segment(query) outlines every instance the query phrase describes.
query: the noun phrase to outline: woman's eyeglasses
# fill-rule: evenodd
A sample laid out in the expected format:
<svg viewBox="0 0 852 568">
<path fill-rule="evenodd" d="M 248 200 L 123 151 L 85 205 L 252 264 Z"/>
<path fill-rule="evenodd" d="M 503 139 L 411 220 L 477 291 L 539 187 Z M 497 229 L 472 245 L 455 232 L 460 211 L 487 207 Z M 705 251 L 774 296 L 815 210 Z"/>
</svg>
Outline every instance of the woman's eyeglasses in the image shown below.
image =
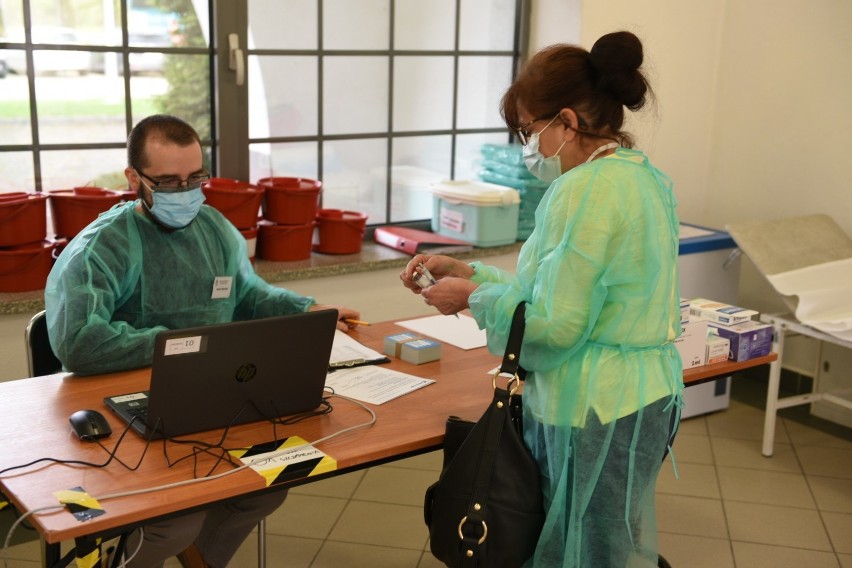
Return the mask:
<svg viewBox="0 0 852 568">
<path fill-rule="evenodd" d="M 193 190 L 199 188 L 210 179 L 210 175 L 206 170 L 193 174 L 186 179 L 182 179 L 175 177 L 168 177 L 155 179 L 143 173 L 140 169 L 134 168 L 137 173 L 143 178 L 150 182 L 150 189 L 157 192 L 169 193 L 173 193 Z"/>
<path fill-rule="evenodd" d="M 523 146 L 527 145 L 532 135 L 531 128 L 536 122 L 552 117 L 553 116 L 549 114 L 547 115 L 535 118 L 528 122 L 518 127 L 515 131 L 517 133 L 519 141 Z"/>
</svg>

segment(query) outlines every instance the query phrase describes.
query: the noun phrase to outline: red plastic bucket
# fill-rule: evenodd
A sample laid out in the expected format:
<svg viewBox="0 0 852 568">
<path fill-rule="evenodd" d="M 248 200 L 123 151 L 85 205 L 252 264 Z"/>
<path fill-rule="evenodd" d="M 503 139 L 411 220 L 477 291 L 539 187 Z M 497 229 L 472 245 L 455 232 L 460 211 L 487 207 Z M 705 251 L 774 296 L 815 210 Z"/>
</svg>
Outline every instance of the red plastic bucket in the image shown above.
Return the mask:
<svg viewBox="0 0 852 568">
<path fill-rule="evenodd" d="M 120 193 L 105 188 L 89 187 L 78 187 L 71 190 L 60 190 L 50 191 L 49 195 L 54 231 L 57 236 L 72 238 L 100 215 L 122 200 Z"/>
<path fill-rule="evenodd" d="M 258 228 L 254 226 L 253 228 L 240 230 L 240 232 L 246 240 L 247 252 L 250 260 L 254 261 L 256 254 L 257 246 Z"/>
<path fill-rule="evenodd" d="M 306 224 L 296 225 L 288 225 L 269 223 L 263 223 L 259 224 L 258 247 L 258 256 L 263 259 L 278 261 L 289 261 L 302 260 L 310 258 L 314 226 L 314 221 Z"/>
<path fill-rule="evenodd" d="M 352 254 L 360 252 L 367 218 L 366 214 L 358 212 L 333 209 L 322 209 L 317 213 L 318 242 L 314 247 L 314 251 L 326 254 Z"/>
<path fill-rule="evenodd" d="M 44 241 L 0 249 L 0 292 L 19 292 L 44 289 L 47 277 L 53 265 L 53 251 L 55 243 L 47 241 Z"/>
<path fill-rule="evenodd" d="M 264 188 L 237 180 L 225 178 L 212 178 L 202 186 L 206 199 L 206 203 L 220 211 L 229 221 L 239 229 L 248 229 L 257 225 L 259 212 L 264 193 Z"/>
<path fill-rule="evenodd" d="M 0 247 L 7 247 L 30 243 L 38 243 L 44 240 L 46 236 L 46 196 L 42 194 L 19 192 L 0 194 Z"/>
<path fill-rule="evenodd" d="M 261 178 L 257 183 L 266 190 L 263 208 L 263 217 L 278 224 L 306 224 L 312 222 L 316 216 L 319 198 L 322 187 L 322 182 L 305 178 L 283 177 Z"/>
</svg>

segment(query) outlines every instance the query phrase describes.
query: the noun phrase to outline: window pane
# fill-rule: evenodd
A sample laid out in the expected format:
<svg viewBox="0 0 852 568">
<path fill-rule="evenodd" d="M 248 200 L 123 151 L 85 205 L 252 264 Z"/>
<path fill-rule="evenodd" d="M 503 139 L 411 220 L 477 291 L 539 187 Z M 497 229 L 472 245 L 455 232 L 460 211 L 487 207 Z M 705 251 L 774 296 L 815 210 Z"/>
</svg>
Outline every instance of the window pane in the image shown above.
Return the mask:
<svg viewBox="0 0 852 568">
<path fill-rule="evenodd" d="M 29 95 L 29 87 L 26 75 L 8 74 L 2 81 L 2 88 L 0 88 L 0 120 L 2 120 L 2 135 L 0 139 L 0 144 L 8 145 L 19 144 L 30 144 L 32 140 L 30 120 Z"/>
<path fill-rule="evenodd" d="M 479 173 L 481 169 L 482 161 L 481 147 L 485 144 L 505 144 L 509 142 L 509 138 L 508 133 L 482 134 L 467 134 L 457 136 L 456 143 L 455 174 L 455 179 L 460 180 L 466 179 L 471 180 L 479 179 Z"/>
<path fill-rule="evenodd" d="M 250 56 L 248 60 L 249 68 L 249 136 L 253 138 L 316 135 L 318 130 L 318 96 L 317 61 L 315 57 L 262 56 Z"/>
<path fill-rule="evenodd" d="M 194 127 L 202 139 L 211 137 L 211 98 L 209 72 L 209 60 L 207 55 L 166 54 L 164 66 L 164 76 L 167 82 L 165 94 L 152 98 L 157 112 L 175 115 L 186 121 Z M 134 107 L 134 120 L 138 120 L 137 112 Z"/>
<path fill-rule="evenodd" d="M 511 57 L 461 57 L 459 61 L 458 111 L 457 128 L 488 128 L 505 126 L 499 111 L 500 100 L 511 82 L 512 62 Z"/>
<path fill-rule="evenodd" d="M 385 223 L 385 186 L 380 182 L 387 163 L 387 141 L 383 139 L 364 139 L 329 142 L 324 143 L 323 156 L 324 162 L 322 207 L 362 212 L 368 215 L 367 224 Z"/>
<path fill-rule="evenodd" d="M 39 136 L 42 143 L 57 144 L 108 142 L 120 142 L 126 139 L 126 131 L 124 115 L 124 86 L 121 78 L 94 76 L 82 78 L 65 76 L 37 76 L 35 80 L 36 100 L 38 115 Z"/>
<path fill-rule="evenodd" d="M 455 0 L 431 0 L 427 2 L 420 0 L 396 0 L 395 9 L 394 48 L 400 50 L 449 50 L 454 49 L 455 37 Z"/>
<path fill-rule="evenodd" d="M 318 47 L 317 33 L 318 27 L 317 4 L 316 0 L 248 0 L 249 49 L 314 49 Z"/>
<path fill-rule="evenodd" d="M 323 132 L 327 134 L 348 134 L 362 132 L 375 132 L 388 131 L 388 59 L 384 57 L 325 57 L 323 76 L 324 80 L 323 102 L 324 116 Z"/>
<path fill-rule="evenodd" d="M 161 112 L 162 106 L 160 102 L 166 97 L 169 90 L 169 84 L 165 77 L 149 76 L 133 76 L 130 80 L 132 115 L 132 122 L 135 124 L 144 117 Z"/>
<path fill-rule="evenodd" d="M 76 75 L 85 75 L 91 69 L 92 63 L 92 52 L 73 50 L 56 50 L 34 49 L 33 56 L 34 72 L 36 76 L 53 75 L 69 76 Z"/>
<path fill-rule="evenodd" d="M 305 143 L 255 143 L 250 145 L 250 178 L 252 182 L 267 177 L 302 177 L 310 179 L 318 179 L 318 145 L 315 141 Z"/>
<path fill-rule="evenodd" d="M 181 31 L 181 17 L 178 13 L 170 12 L 165 9 L 151 6 L 141 7 L 136 7 L 128 0 L 128 43 L 132 46 L 145 46 L 174 47 L 182 42 Z"/>
<path fill-rule="evenodd" d="M 432 195 L 429 185 L 450 178 L 451 150 L 452 136 L 446 136 L 412 137 L 395 138 L 393 142 L 393 166 L 391 170 L 392 181 L 391 186 L 391 222 L 432 219 Z"/>
<path fill-rule="evenodd" d="M 209 45 L 209 18 L 208 3 L 204 1 L 192 0 L 172 0 L 168 3 L 168 10 L 159 7 L 135 9 L 132 4 L 139 4 L 138 0 L 128 0 L 128 21 L 129 30 L 133 35 L 140 34 L 144 37 L 150 34 L 159 37 L 162 46 L 183 47 L 205 47 Z"/>
<path fill-rule="evenodd" d="M 395 131 L 429 130 L 448 129 L 452 127 L 453 87 L 453 61 L 451 57 L 402 56 L 394 58 L 394 94 L 393 123 Z"/>
<path fill-rule="evenodd" d="M 460 27 L 460 50 L 496 50 L 511 51 L 514 47 L 514 43 L 516 11 L 516 0 L 464 0 L 461 4 Z"/>
<path fill-rule="evenodd" d="M 127 161 L 125 149 L 100 149 L 90 150 L 42 151 L 41 156 L 42 178 L 42 186 L 45 191 L 57 189 L 69 189 L 74 187 L 92 185 L 101 187 L 126 188 L 127 183 L 123 173 Z"/>
<path fill-rule="evenodd" d="M 0 193 L 15 191 L 15 192 L 22 191 L 31 192 L 35 190 L 33 157 L 31 152 L 0 152 L 0 184 Z"/>
<path fill-rule="evenodd" d="M 353 9 L 353 0 L 323 0 L 323 49 L 387 50 L 389 46 L 389 0 L 357 0 L 357 9 Z"/>
</svg>

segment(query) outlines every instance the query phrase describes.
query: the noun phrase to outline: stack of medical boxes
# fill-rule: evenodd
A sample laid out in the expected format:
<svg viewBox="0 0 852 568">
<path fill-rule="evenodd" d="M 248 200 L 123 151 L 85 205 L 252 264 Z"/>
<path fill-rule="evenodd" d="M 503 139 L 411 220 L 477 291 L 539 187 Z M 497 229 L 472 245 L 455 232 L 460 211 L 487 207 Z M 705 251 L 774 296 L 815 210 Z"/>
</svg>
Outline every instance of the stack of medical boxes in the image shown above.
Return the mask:
<svg viewBox="0 0 852 568">
<path fill-rule="evenodd" d="M 386 336 L 384 340 L 384 353 L 389 356 L 399 358 L 413 364 L 420 364 L 429 362 L 439 360 L 441 356 L 441 345 L 439 342 L 426 338 L 421 337 L 413 333 L 407 332 Z"/>
<path fill-rule="evenodd" d="M 525 166 L 521 144 L 484 144 L 481 148 L 483 159 L 479 177 L 484 181 L 517 189 L 520 195 L 520 201 L 517 232 L 517 240 L 524 240 L 531 234 L 535 224 L 534 213 L 549 184 L 541 181 L 534 177 Z"/>
<path fill-rule="evenodd" d="M 772 341 L 772 326 L 753 319 L 759 312 L 701 298 L 690 300 L 690 315 L 695 318 L 706 320 L 711 334 L 729 341 L 729 348 L 728 359 L 738 362 L 768 355 L 771 351 Z"/>
</svg>

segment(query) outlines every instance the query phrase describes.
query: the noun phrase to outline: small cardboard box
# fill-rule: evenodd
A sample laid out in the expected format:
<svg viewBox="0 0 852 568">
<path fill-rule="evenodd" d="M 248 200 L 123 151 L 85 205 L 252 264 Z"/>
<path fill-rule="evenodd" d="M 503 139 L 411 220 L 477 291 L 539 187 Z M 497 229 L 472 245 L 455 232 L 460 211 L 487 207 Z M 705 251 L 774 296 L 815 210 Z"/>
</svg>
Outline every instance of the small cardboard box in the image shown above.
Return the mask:
<svg viewBox="0 0 852 568">
<path fill-rule="evenodd" d="M 680 303 L 681 324 L 689 322 L 690 310 L 690 305 L 691 303 L 689 299 L 681 298 Z"/>
<path fill-rule="evenodd" d="M 402 345 L 407 342 L 416 340 L 422 338 L 414 333 L 406 332 L 397 334 L 385 337 L 383 351 L 385 355 L 397 358 L 400 358 Z"/>
<path fill-rule="evenodd" d="M 406 342 L 401 345 L 401 359 L 413 364 L 422 364 L 440 359 L 441 353 L 441 343 L 428 339 L 418 339 Z"/>
<path fill-rule="evenodd" d="M 445 236 L 467 241 L 478 247 L 490 247 L 514 243 L 517 238 L 520 198 L 519 192 L 512 188 L 485 182 L 457 180 L 432 185 L 433 203 L 431 226 L 433 232 Z"/>
<path fill-rule="evenodd" d="M 771 352 L 772 342 L 772 325 L 753 321 L 747 321 L 734 325 L 724 325 L 717 322 L 709 322 L 719 336 L 730 340 L 729 359 L 739 362 L 767 355 Z"/>
<path fill-rule="evenodd" d="M 681 324 L 682 329 L 682 333 L 675 341 L 675 346 L 680 354 L 682 359 L 684 370 L 706 364 L 705 363 L 706 348 L 705 347 L 708 323 L 707 321 L 700 320 L 688 322 Z"/>
<path fill-rule="evenodd" d="M 727 325 L 731 325 L 751 320 L 755 316 L 760 312 L 701 298 L 691 299 L 690 306 L 690 315 L 700 319 L 704 319 L 713 322 L 718 322 Z"/>
<path fill-rule="evenodd" d="M 727 361 L 729 356 L 730 342 L 728 338 L 722 337 L 713 333 L 707 335 L 706 346 L 706 353 L 705 360 L 707 365 L 715 363 Z"/>
</svg>

